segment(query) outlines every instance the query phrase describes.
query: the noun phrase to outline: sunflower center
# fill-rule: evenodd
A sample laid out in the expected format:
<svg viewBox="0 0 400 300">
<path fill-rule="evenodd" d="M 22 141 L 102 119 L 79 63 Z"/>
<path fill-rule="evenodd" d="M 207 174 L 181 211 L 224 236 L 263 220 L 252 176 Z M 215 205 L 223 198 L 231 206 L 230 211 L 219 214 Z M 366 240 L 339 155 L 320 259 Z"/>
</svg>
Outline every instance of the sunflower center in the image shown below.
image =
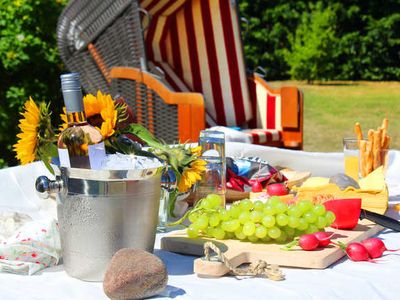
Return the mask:
<svg viewBox="0 0 400 300">
<path fill-rule="evenodd" d="M 88 124 L 89 122 L 92 126 L 99 127 L 99 129 L 104 121 L 101 116 L 100 114 L 97 114 L 93 115 L 87 118 Z"/>
</svg>

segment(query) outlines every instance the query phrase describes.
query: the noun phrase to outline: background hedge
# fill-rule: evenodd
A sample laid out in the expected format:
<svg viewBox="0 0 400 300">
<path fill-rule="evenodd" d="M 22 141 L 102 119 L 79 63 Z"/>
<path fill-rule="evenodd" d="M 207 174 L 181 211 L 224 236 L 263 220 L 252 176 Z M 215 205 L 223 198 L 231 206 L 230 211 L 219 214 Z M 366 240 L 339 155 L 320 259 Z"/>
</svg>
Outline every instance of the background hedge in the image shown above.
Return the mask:
<svg viewBox="0 0 400 300">
<path fill-rule="evenodd" d="M 247 30 L 243 30 L 244 45 L 248 68 L 253 69 L 261 65 L 266 71 L 266 80 L 296 79 L 311 82 L 317 80 L 397 80 L 400 76 L 400 0 L 358 0 L 340 1 L 324 0 L 320 1 L 254 0 L 241 0 L 239 4 L 241 15 L 249 21 Z M 0 100 L 0 167 L 15 165 L 14 153 L 10 150 L 16 141 L 18 113 L 26 99 L 31 96 L 36 100 L 51 101 L 54 114 L 58 115 L 62 101 L 59 89 L 58 78 L 64 68 L 57 53 L 55 31 L 58 17 L 67 0 L 0 0 Z"/>
</svg>

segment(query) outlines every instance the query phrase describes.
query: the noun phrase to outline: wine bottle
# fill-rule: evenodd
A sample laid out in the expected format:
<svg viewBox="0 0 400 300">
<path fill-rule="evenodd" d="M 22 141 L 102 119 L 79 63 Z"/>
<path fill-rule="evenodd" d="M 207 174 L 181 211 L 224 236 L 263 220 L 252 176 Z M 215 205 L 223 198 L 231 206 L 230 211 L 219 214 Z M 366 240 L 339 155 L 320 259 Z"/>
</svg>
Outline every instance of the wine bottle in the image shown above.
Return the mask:
<svg viewBox="0 0 400 300">
<path fill-rule="evenodd" d="M 62 92 L 66 109 L 66 114 L 68 123 L 68 127 L 60 133 L 58 141 L 58 150 L 60 165 L 65 167 L 80 168 L 100 169 L 102 161 L 106 156 L 103 138 L 99 131 L 88 123 L 85 115 L 80 80 L 78 73 L 61 74 L 61 82 Z"/>
</svg>

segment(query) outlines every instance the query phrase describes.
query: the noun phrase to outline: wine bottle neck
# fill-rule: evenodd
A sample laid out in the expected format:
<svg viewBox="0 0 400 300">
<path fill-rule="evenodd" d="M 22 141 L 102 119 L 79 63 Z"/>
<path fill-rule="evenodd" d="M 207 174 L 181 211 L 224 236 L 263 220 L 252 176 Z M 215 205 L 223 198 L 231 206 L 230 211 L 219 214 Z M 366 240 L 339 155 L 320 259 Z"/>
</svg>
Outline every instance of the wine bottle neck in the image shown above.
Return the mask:
<svg viewBox="0 0 400 300">
<path fill-rule="evenodd" d="M 67 118 L 68 126 L 84 125 L 87 124 L 87 121 L 85 113 L 82 111 L 78 112 L 67 112 Z"/>
</svg>

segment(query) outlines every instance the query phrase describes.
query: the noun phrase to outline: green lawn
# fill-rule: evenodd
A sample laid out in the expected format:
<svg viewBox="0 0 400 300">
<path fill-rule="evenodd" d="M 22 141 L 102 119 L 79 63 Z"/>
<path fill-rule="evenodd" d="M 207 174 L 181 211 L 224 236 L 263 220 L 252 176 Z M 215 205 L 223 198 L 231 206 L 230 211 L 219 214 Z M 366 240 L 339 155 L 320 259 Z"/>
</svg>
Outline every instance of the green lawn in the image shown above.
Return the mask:
<svg viewBox="0 0 400 300">
<path fill-rule="evenodd" d="M 364 134 L 371 128 L 375 129 L 380 126 L 384 117 L 389 118 L 389 133 L 392 137 L 392 141 L 391 148 L 400 149 L 400 82 L 343 82 L 315 85 L 309 85 L 301 82 L 286 81 L 282 82 L 271 82 L 272 87 L 294 85 L 300 88 L 304 94 L 304 150 L 309 151 L 342 151 L 342 137 L 354 135 L 353 128 L 356 121 L 360 122 Z"/>
</svg>

